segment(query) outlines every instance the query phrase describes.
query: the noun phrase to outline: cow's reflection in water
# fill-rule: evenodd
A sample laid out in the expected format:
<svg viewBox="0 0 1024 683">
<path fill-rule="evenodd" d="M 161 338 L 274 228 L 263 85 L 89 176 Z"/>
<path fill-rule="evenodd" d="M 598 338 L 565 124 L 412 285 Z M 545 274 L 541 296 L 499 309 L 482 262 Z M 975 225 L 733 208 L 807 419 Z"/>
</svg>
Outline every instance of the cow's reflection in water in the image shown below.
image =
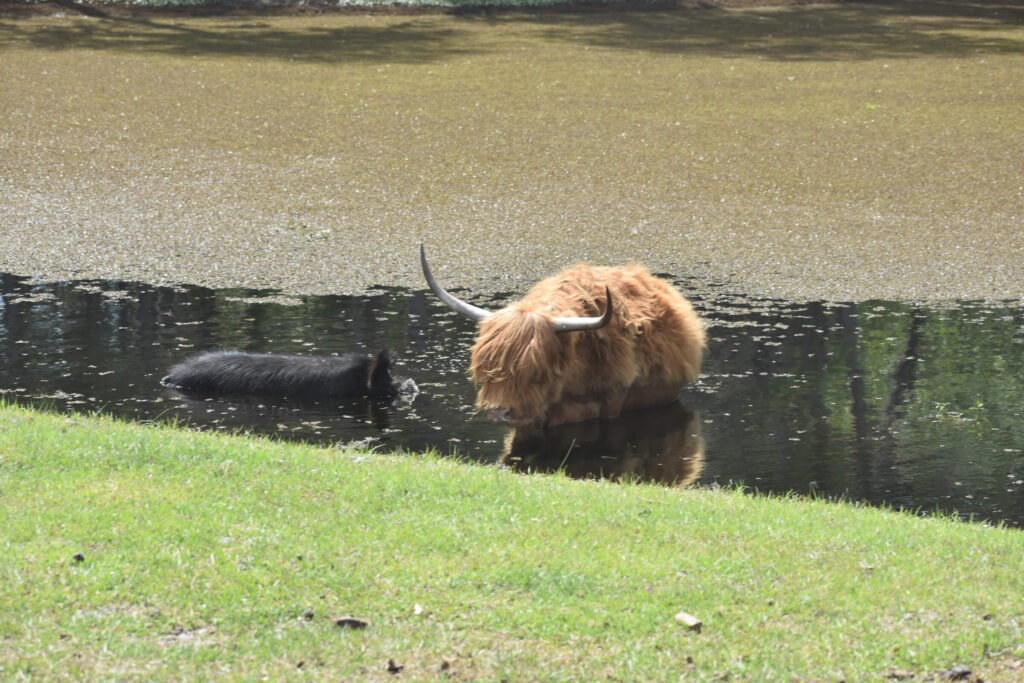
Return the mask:
<svg viewBox="0 0 1024 683">
<path fill-rule="evenodd" d="M 561 425 L 544 429 L 519 428 L 510 432 L 506 438 L 501 463 L 515 470 L 535 472 L 551 472 L 562 470 L 570 477 L 654 482 L 672 486 L 684 486 L 698 479 L 703 466 L 704 450 L 699 421 L 677 401 L 664 406 L 625 412 L 618 419 L 599 420 Z"/>
</svg>

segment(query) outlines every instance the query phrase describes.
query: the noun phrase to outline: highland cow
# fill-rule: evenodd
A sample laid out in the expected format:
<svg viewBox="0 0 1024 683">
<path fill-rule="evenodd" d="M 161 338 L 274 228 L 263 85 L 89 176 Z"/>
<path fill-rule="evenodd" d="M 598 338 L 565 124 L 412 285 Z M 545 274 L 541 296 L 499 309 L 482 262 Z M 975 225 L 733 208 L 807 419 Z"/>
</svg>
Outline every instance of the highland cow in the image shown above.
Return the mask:
<svg viewBox="0 0 1024 683">
<path fill-rule="evenodd" d="M 372 357 L 356 353 L 319 357 L 271 354 L 257 354 L 234 351 L 217 351 L 198 354 L 172 367 L 160 383 L 173 388 L 192 392 L 274 396 L 316 399 L 353 398 L 357 397 L 388 398 L 396 395 L 404 384 L 392 379 L 390 372 L 392 356 L 387 350 L 382 350 Z"/>
<path fill-rule="evenodd" d="M 428 285 L 450 308 L 481 325 L 472 353 L 470 375 L 478 386 L 477 407 L 493 420 L 516 426 L 537 424 L 549 426 L 598 418 L 615 418 L 624 410 L 669 403 L 676 398 L 683 385 L 694 380 L 699 373 L 705 338 L 703 327 L 691 304 L 670 285 L 641 266 L 599 267 L 581 264 L 535 284 L 522 299 L 494 313 L 461 301 L 446 291 L 433 278 L 421 244 L 421 265 Z"/>
</svg>

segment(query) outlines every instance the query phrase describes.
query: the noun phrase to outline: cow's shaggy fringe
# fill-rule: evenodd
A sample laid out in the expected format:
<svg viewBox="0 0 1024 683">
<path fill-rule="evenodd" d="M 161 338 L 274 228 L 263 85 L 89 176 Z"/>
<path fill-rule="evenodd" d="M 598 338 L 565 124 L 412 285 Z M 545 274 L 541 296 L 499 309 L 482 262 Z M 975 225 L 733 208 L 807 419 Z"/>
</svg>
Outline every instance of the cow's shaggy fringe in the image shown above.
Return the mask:
<svg viewBox="0 0 1024 683">
<path fill-rule="evenodd" d="M 689 302 L 666 282 L 652 275 L 645 267 L 636 264 L 620 267 L 575 266 L 536 284 L 522 299 L 484 319 L 472 355 L 471 376 L 479 386 L 478 408 L 515 425 L 538 421 L 554 424 L 618 415 L 621 410 L 668 402 L 675 398 L 682 386 L 698 376 L 705 340 L 704 328 Z M 603 311 L 606 286 L 613 300 L 613 320 L 605 327 L 593 331 L 557 333 L 551 324 L 555 318 L 600 316 Z"/>
</svg>

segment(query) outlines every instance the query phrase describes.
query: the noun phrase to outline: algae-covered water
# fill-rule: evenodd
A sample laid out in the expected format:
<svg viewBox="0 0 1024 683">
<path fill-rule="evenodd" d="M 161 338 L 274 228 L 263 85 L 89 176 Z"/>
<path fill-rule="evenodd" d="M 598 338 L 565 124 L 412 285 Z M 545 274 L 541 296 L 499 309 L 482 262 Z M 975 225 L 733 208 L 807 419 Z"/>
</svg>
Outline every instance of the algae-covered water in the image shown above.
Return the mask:
<svg viewBox="0 0 1024 683">
<path fill-rule="evenodd" d="M 1018 299 L 1024 294 L 1024 31 L 1021 7 L 1007 2 L 913 2 L 637 12 L 558 12 L 458 15 L 187 16 L 158 13 L 104 17 L 0 15 L 0 240 L 0 270 L 52 278 L 84 277 L 271 288 L 300 293 L 359 293 L 374 285 L 419 287 L 416 245 L 429 244 L 445 282 L 488 293 L 515 290 L 573 261 L 644 261 L 654 268 L 749 294 L 796 300 L 893 300 Z"/>
</svg>

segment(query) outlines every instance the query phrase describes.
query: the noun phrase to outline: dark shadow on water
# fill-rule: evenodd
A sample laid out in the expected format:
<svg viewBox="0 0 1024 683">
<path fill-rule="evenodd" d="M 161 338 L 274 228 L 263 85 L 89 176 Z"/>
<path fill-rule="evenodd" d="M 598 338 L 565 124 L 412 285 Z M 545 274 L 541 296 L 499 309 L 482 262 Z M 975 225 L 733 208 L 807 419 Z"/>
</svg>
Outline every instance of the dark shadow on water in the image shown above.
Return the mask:
<svg viewBox="0 0 1024 683">
<path fill-rule="evenodd" d="M 106 18 L 110 14 L 103 8 L 88 4 L 76 2 L 75 0 L 50 0 L 51 3 L 61 8 L 87 17 L 98 18 Z"/>
<path fill-rule="evenodd" d="M 106 51 L 151 52 L 180 56 L 212 55 L 320 63 L 427 63 L 458 55 L 474 54 L 482 48 L 464 37 L 464 31 L 453 25 L 444 27 L 431 20 L 413 16 L 378 26 L 308 27 L 292 30 L 273 17 L 208 17 L 200 21 L 183 22 L 173 17 L 110 16 L 86 21 L 72 21 L 59 25 L 29 25 L 22 21 L 0 18 L 0 44 L 23 44 L 26 40 L 35 46 L 53 50 L 82 49 Z"/>
<path fill-rule="evenodd" d="M 543 30 L 543 38 L 597 46 L 664 53 L 695 54 L 735 57 L 751 56 L 779 61 L 822 60 L 847 60 L 913 57 L 959 56 L 981 52 L 998 52 L 1016 54 L 1024 53 L 1024 40 L 996 33 L 1024 24 L 1024 6 L 1007 2 L 954 2 L 938 1 L 835 4 L 740 12 L 721 9 L 663 12 L 612 12 L 539 14 L 526 20 Z"/>
<path fill-rule="evenodd" d="M 810 493 L 922 511 L 943 510 L 1024 527 L 1024 328 L 1024 310 L 1018 302 L 931 307 L 897 302 L 797 303 L 734 297 L 724 291 L 693 302 L 708 324 L 708 349 L 701 377 L 670 406 L 627 414 L 617 420 L 562 426 L 543 433 L 512 432 L 475 414 L 475 391 L 466 374 L 476 328 L 422 292 L 385 287 L 361 296 L 287 297 L 271 291 L 149 286 L 137 283 L 90 281 L 48 283 L 0 274 L 0 397 L 52 410 L 106 413 L 141 422 L 169 421 L 211 430 L 247 432 L 327 445 L 353 444 L 385 452 L 437 452 L 527 471 L 563 471 L 572 476 L 701 485 L 740 483 L 758 491 Z M 220 349 L 322 355 L 352 351 L 371 352 L 383 346 L 398 352 L 394 375 L 415 379 L 421 392 L 409 401 L 309 401 L 244 397 L 183 395 L 159 384 L 169 367 L 195 353 Z M 470 299 L 477 305 L 496 309 L 510 296 Z"/>
<path fill-rule="evenodd" d="M 994 0 L 967 2 L 925 0 L 905 2 L 856 3 L 789 7 L 760 11 L 682 8 L 622 11 L 597 7 L 558 10 L 461 12 L 451 19 L 419 15 L 404 16 L 375 26 L 306 26 L 292 30 L 274 16 L 245 15 L 214 17 L 183 23 L 172 15 L 107 16 L 92 12 L 94 18 L 57 25 L 30 24 L 11 17 L 0 19 L 0 45 L 29 43 L 58 51 L 72 48 L 181 55 L 212 55 L 325 63 L 427 63 L 454 56 L 493 51 L 502 41 L 491 41 L 468 26 L 480 23 L 521 27 L 523 40 L 552 41 L 661 53 L 696 54 L 735 57 L 752 56 L 774 60 L 840 60 L 948 56 L 996 52 L 1016 54 L 1024 53 L 1024 41 L 998 32 L 1024 24 L 1024 8 L 1020 4 Z"/>
</svg>

